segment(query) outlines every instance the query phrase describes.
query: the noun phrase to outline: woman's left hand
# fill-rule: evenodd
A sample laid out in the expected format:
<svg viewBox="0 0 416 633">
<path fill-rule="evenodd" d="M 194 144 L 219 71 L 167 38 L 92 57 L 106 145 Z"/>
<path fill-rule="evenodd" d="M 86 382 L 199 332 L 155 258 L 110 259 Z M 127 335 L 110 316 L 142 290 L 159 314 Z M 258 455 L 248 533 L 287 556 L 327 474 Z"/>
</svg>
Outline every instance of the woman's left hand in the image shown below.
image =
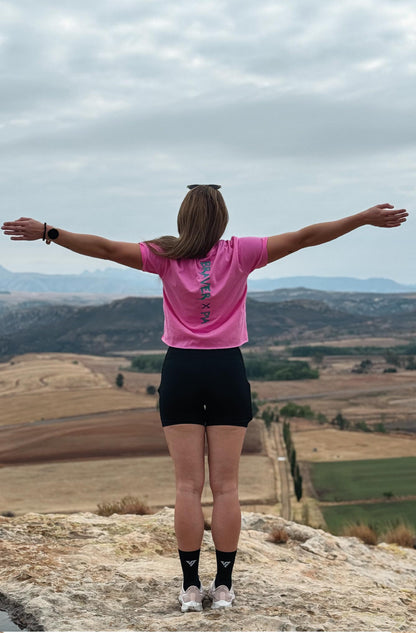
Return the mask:
<svg viewBox="0 0 416 633">
<path fill-rule="evenodd" d="M 31 241 L 43 238 L 44 228 L 44 223 L 35 220 L 31 218 L 22 217 L 14 221 L 4 222 L 1 228 L 3 230 L 5 235 L 11 235 L 10 240 L 20 240 Z"/>
<path fill-rule="evenodd" d="M 406 219 L 409 214 L 406 209 L 394 209 L 394 206 L 389 203 L 385 203 L 374 206 L 361 213 L 365 223 L 371 225 L 379 227 L 391 228 L 400 226 Z"/>
</svg>

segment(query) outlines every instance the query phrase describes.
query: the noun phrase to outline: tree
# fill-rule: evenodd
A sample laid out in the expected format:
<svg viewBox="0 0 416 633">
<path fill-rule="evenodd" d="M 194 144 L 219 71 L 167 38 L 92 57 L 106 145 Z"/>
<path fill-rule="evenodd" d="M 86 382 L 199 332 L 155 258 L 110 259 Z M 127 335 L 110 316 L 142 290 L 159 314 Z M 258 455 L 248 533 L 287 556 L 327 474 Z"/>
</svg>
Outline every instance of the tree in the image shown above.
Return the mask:
<svg viewBox="0 0 416 633">
<path fill-rule="evenodd" d="M 267 407 L 267 408 L 263 410 L 261 416 L 265 423 L 267 429 L 270 429 L 271 423 L 273 422 L 274 418 L 274 410 L 273 410 L 269 407 Z"/>
<path fill-rule="evenodd" d="M 295 494 L 298 501 L 302 498 L 302 477 L 300 473 L 299 466 L 297 463 L 296 468 L 294 482 Z"/>
<path fill-rule="evenodd" d="M 367 425 L 366 421 L 362 420 L 359 420 L 361 421 L 358 421 L 354 424 L 354 428 L 357 430 L 366 432 L 370 432 L 373 430 Z"/>
<path fill-rule="evenodd" d="M 346 429 L 350 427 L 350 422 L 340 413 L 338 413 L 331 421 L 331 425 L 335 425 L 339 427 L 342 430 Z"/>
<path fill-rule="evenodd" d="M 258 396 L 257 392 L 252 392 L 251 397 L 252 408 L 252 412 L 253 418 L 256 418 L 259 411 Z"/>
<path fill-rule="evenodd" d="M 400 357 L 398 353 L 393 350 L 389 349 L 388 348 L 383 355 L 386 362 L 395 366 L 398 367 L 400 366 Z"/>
<path fill-rule="evenodd" d="M 292 476 L 294 476 L 297 464 L 296 461 L 296 450 L 293 446 L 292 448 L 291 455 L 290 454 L 291 470 Z"/>
<path fill-rule="evenodd" d="M 123 374 L 119 373 L 118 373 L 116 377 L 115 382 L 117 386 L 117 387 L 122 388 L 124 384 L 124 378 Z"/>
<path fill-rule="evenodd" d="M 415 357 L 413 356 L 409 356 L 408 355 L 407 360 L 405 367 L 406 370 L 416 370 L 416 366 Z"/>
</svg>

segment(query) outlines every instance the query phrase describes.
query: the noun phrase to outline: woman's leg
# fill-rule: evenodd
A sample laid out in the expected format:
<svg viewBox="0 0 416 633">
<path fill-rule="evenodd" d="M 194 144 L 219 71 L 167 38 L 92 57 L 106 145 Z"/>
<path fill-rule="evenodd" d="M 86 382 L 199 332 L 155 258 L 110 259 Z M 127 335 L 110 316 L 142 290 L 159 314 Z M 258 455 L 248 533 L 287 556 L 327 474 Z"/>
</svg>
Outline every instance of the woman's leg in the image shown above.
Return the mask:
<svg viewBox="0 0 416 633">
<path fill-rule="evenodd" d="M 204 530 L 204 519 L 201 504 L 201 498 L 204 482 L 205 427 L 200 424 L 177 424 L 163 427 L 170 454 L 174 462 L 176 482 L 175 529 L 179 550 L 186 551 L 194 551 L 200 549 Z"/>
<path fill-rule="evenodd" d="M 211 527 L 212 535 L 216 549 L 223 551 L 232 551 L 237 549 L 238 542 L 241 526 L 241 513 L 238 495 L 238 484 L 239 462 L 246 431 L 245 427 L 222 425 L 207 426 L 208 453 L 210 485 L 213 496 L 213 509 Z"/>
</svg>

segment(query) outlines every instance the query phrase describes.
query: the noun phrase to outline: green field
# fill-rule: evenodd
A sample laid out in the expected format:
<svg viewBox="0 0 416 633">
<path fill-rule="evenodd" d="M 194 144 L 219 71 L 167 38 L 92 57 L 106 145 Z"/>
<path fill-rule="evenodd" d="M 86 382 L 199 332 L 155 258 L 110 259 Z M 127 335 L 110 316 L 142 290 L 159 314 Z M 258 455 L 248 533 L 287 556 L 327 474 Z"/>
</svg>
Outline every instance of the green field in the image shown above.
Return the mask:
<svg viewBox="0 0 416 633">
<path fill-rule="evenodd" d="M 311 463 L 310 468 L 312 481 L 320 501 L 344 501 L 370 499 L 376 498 L 381 499 L 390 496 L 407 496 L 416 494 L 416 457 L 404 457 L 398 458 L 348 461 Z"/>
<path fill-rule="evenodd" d="M 416 531 L 416 501 L 410 501 L 373 503 L 363 504 L 328 506 L 322 506 L 320 507 L 330 532 L 334 534 L 341 534 L 343 526 L 349 523 L 353 523 L 362 522 L 372 527 L 376 532 L 379 537 L 384 529 L 388 528 L 398 522 L 404 522 Z"/>
</svg>

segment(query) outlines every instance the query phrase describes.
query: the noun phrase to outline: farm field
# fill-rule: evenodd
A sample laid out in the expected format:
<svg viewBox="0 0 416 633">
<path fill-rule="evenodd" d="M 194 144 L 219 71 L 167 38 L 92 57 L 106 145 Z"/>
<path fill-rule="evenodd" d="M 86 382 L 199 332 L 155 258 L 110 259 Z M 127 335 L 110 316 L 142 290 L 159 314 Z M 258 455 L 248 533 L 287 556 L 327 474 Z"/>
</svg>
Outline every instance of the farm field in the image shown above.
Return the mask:
<svg viewBox="0 0 416 633">
<path fill-rule="evenodd" d="M 355 420 L 365 419 L 367 422 L 412 421 L 416 428 L 416 397 L 415 393 L 416 379 L 416 372 L 404 371 L 393 374 L 376 373 L 365 375 L 352 374 L 351 370 L 358 362 L 352 357 L 331 357 L 326 366 L 320 369 L 320 378 L 294 381 L 262 382 L 252 382 L 252 388 L 258 393 L 258 397 L 278 406 L 290 400 L 310 405 L 312 409 L 325 415 L 331 420 L 340 410 L 347 419 Z"/>
<path fill-rule="evenodd" d="M 416 500 L 416 457 L 404 457 L 400 458 L 345 461 L 338 463 L 330 462 L 311 464 L 311 476 L 315 490 L 320 501 L 337 502 L 371 499 L 385 499 L 385 493 L 391 493 L 396 497 L 414 495 Z"/>
<path fill-rule="evenodd" d="M 329 506 L 320 506 L 329 531 L 334 534 L 341 534 L 344 526 L 350 523 L 362 522 L 366 524 L 371 525 L 378 535 L 390 527 L 398 522 L 402 522 L 412 527 L 415 532 L 416 528 L 416 500 L 405 500 L 403 501 L 393 501 L 378 503 L 352 504 L 340 504 Z"/>
<path fill-rule="evenodd" d="M 173 506 L 175 502 L 175 489 L 173 464 L 169 456 L 148 456 L 105 459 L 90 459 L 7 466 L 0 468 L 0 512 L 13 511 L 16 515 L 28 512 L 61 512 L 96 511 L 99 503 L 120 501 L 123 496 L 130 495 L 137 497 L 155 509 L 166 505 Z M 242 505 L 253 511 L 256 507 L 265 505 L 269 508 L 273 505 L 275 491 L 272 465 L 265 455 L 243 454 L 241 458 L 240 475 L 240 496 Z M 208 472 L 206 467 L 206 476 L 202 500 L 209 514 L 212 497 L 208 482 Z"/>
<path fill-rule="evenodd" d="M 65 354 L 45 354 L 16 357 L 13 362 L 0 365 L 0 512 L 11 511 L 19 514 L 32 511 L 47 512 L 95 511 L 99 502 L 116 501 L 129 494 L 139 497 L 155 508 L 175 503 L 174 473 L 157 410 L 156 397 L 147 395 L 146 388 L 149 384 L 157 386 L 158 376 L 123 372 L 125 378 L 123 390 L 115 387 L 115 377 L 127 359 L 76 356 Z M 244 444 L 240 475 L 241 501 L 253 509 L 257 505 L 271 507 L 277 502 L 273 468 L 263 449 L 261 432 L 264 424 L 254 419 L 249 426 Z M 208 510 L 212 499 L 207 482 L 202 499 Z"/>
<path fill-rule="evenodd" d="M 121 390 L 114 387 L 114 380 L 110 382 L 107 375 L 89 368 L 83 361 L 83 356 L 68 354 L 28 354 L 16 358 L 9 362 L 0 364 L 0 426 L 30 422 L 45 419 L 53 419 L 109 411 L 155 406 L 156 397 L 146 395 L 146 389 L 139 384 L 135 390 Z M 106 367 L 105 359 L 100 363 Z M 115 361 L 109 358 L 113 366 Z M 145 375 L 141 381 L 146 382 Z"/>
<path fill-rule="evenodd" d="M 341 534 L 344 527 L 350 523 L 362 522 L 373 526 L 379 536 L 383 530 L 387 529 L 398 522 L 404 522 L 416 531 L 416 491 L 414 482 L 416 481 L 416 457 L 403 457 L 401 458 L 358 460 L 341 462 L 323 462 L 305 464 L 303 470 L 307 467 L 314 495 L 318 498 L 319 507 L 328 528 L 333 534 Z"/>
<path fill-rule="evenodd" d="M 356 431 L 342 430 L 325 425 L 320 425 L 312 421 L 293 419 L 290 422 L 298 460 L 314 463 L 319 462 L 333 462 L 354 460 L 402 457 L 416 457 L 416 435 L 401 433 L 379 433 L 375 432 L 367 433 Z"/>
<path fill-rule="evenodd" d="M 174 483 L 172 466 L 156 408 L 156 397 L 146 394 L 147 385 L 158 386 L 159 375 L 125 371 L 130 361 L 124 357 L 104 357 L 69 354 L 26 354 L 0 366 L 0 512 L 10 510 L 20 513 L 35 511 L 47 512 L 94 511 L 98 503 L 119 500 L 128 493 L 139 497 L 154 507 L 174 504 Z M 298 401 L 326 414 L 329 419 L 341 411 L 348 418 L 380 421 L 380 416 L 413 424 L 416 372 L 400 371 L 395 374 L 376 373 L 365 375 L 351 374 L 351 368 L 360 358 L 332 357 L 325 360 L 317 380 L 267 382 L 251 381 L 252 391 L 280 407 L 289 400 Z M 298 459 L 303 463 L 332 461 L 385 459 L 393 457 L 416 457 L 416 435 L 400 433 L 366 433 L 340 430 L 311 421 L 292 419 L 291 426 Z M 279 487 L 273 474 L 273 466 L 263 447 L 263 420 L 253 420 L 249 426 L 240 467 L 240 494 L 245 509 L 279 513 Z M 115 376 L 122 371 L 125 384 L 121 390 L 115 386 Z M 203 501 L 209 511 L 210 493 L 206 484 Z"/>
</svg>

